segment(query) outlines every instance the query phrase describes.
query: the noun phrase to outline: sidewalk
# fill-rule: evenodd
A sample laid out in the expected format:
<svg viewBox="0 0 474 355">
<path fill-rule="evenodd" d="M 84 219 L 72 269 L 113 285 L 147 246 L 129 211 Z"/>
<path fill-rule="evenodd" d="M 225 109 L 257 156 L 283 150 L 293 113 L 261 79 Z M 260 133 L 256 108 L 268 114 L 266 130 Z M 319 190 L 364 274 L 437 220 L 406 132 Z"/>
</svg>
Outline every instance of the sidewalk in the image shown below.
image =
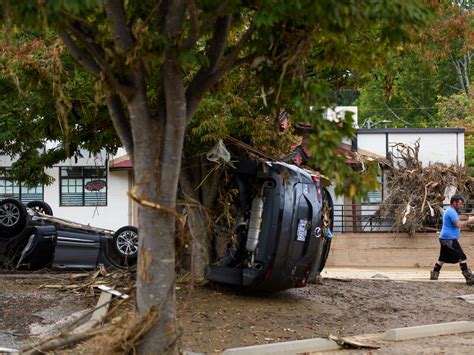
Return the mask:
<svg viewBox="0 0 474 355">
<path fill-rule="evenodd" d="M 362 279 L 387 280 L 410 281 L 443 282 L 464 282 L 464 278 L 461 273 L 458 265 L 448 265 L 443 267 L 438 281 L 429 281 L 430 269 L 426 268 L 401 268 L 379 267 L 326 267 L 321 274 L 323 278 L 346 279 Z"/>
</svg>

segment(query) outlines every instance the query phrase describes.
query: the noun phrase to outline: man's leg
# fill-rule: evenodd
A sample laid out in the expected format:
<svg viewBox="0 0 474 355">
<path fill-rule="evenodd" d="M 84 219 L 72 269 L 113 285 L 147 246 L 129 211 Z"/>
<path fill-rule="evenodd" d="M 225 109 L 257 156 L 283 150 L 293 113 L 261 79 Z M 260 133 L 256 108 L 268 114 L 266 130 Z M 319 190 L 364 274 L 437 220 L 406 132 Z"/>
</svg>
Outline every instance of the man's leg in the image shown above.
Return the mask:
<svg viewBox="0 0 474 355">
<path fill-rule="evenodd" d="M 470 285 L 474 285 L 474 276 L 469 269 L 467 265 L 467 260 L 463 260 L 460 262 L 460 266 L 462 273 L 466 280 L 466 284 Z"/>
<path fill-rule="evenodd" d="M 433 269 L 430 274 L 430 280 L 438 280 L 440 271 L 444 263 L 445 262 L 441 261 L 438 260 L 435 264 Z"/>
</svg>

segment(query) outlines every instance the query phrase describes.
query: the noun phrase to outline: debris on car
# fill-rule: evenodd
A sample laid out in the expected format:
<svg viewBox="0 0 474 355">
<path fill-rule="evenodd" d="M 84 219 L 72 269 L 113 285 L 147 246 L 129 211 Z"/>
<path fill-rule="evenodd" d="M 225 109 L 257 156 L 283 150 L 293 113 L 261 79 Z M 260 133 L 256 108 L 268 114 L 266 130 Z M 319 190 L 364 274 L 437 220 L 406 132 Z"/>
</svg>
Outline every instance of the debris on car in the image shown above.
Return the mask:
<svg viewBox="0 0 474 355">
<path fill-rule="evenodd" d="M 282 162 L 254 160 L 250 159 L 238 162 L 233 179 L 234 187 L 237 191 L 233 205 L 233 225 L 230 229 L 224 253 L 211 263 L 205 275 L 208 280 L 269 291 L 274 291 L 305 286 L 311 276 L 318 275 L 324 267 L 330 249 L 333 212 L 331 197 L 321 182 L 321 177 L 296 166 Z"/>
</svg>

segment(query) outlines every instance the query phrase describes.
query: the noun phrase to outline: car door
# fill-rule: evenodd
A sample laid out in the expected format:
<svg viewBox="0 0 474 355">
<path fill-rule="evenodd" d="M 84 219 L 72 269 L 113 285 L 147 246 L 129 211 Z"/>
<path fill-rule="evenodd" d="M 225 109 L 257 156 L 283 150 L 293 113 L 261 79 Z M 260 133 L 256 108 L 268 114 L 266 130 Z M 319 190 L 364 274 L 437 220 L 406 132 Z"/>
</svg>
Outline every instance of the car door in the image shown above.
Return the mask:
<svg viewBox="0 0 474 355">
<path fill-rule="evenodd" d="M 86 270 L 95 269 L 97 266 L 101 245 L 100 244 L 101 235 L 71 230 L 59 230 L 57 233 L 57 240 L 54 258 L 52 265 L 52 269 L 63 270 Z"/>
<path fill-rule="evenodd" d="M 17 269 L 38 270 L 51 265 L 53 258 L 55 248 L 56 236 L 56 229 L 54 225 L 45 225 L 43 226 L 38 226 L 31 228 L 26 228 L 22 234 L 21 239 L 22 240 L 14 241 L 20 243 L 27 240 L 26 244 L 21 251 L 16 267 Z"/>
</svg>

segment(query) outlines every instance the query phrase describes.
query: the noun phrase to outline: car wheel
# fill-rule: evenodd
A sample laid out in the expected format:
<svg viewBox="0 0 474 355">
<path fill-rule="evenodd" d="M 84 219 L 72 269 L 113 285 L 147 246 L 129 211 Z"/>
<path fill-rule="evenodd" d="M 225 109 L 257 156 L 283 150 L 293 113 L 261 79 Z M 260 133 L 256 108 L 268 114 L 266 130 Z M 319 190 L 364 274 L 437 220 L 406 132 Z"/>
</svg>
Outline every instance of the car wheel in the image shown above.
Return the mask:
<svg viewBox="0 0 474 355">
<path fill-rule="evenodd" d="M 318 268 L 319 274 L 324 268 L 329 254 L 331 243 L 331 238 L 326 237 L 328 228 L 331 233 L 333 229 L 334 219 L 334 208 L 332 199 L 329 193 L 326 189 L 323 189 L 323 198 L 322 221 L 322 226 L 324 243 L 323 245 L 321 262 Z"/>
<path fill-rule="evenodd" d="M 53 216 L 53 212 L 51 207 L 48 203 L 41 201 L 30 201 L 32 202 L 28 202 L 26 206 L 31 209 L 38 212 L 51 216 Z"/>
<path fill-rule="evenodd" d="M 0 227 L 2 230 L 2 235 L 6 234 L 8 236 L 14 235 L 20 231 L 25 227 L 27 220 L 27 212 L 25 206 L 19 201 L 15 199 L 9 198 L 0 201 Z"/>
<path fill-rule="evenodd" d="M 334 218 L 334 207 L 332 198 L 327 189 L 323 188 L 323 209 L 322 213 L 323 231 L 324 233 L 328 228 L 332 231 L 333 230 Z"/>
<path fill-rule="evenodd" d="M 138 249 L 138 228 L 131 226 L 125 226 L 116 231 L 113 238 L 113 245 L 115 250 L 121 257 L 131 261 L 137 259 Z"/>
</svg>

